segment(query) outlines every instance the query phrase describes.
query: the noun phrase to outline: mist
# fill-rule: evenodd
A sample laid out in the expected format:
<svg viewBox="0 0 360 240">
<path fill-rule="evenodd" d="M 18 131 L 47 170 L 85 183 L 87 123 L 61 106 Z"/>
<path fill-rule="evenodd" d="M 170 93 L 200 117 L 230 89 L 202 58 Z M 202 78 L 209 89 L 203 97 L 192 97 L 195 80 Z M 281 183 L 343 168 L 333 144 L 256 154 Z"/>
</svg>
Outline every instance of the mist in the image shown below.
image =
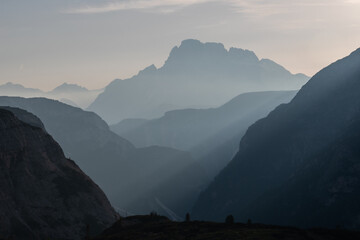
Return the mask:
<svg viewBox="0 0 360 240">
<path fill-rule="evenodd" d="M 360 134 L 360 47 L 360 4 L 358 0 L 310 1 L 184 0 L 45 1 L 35 0 L 0 3 L 0 200 L 0 239 L 89 239 L 194 239 L 309 239 L 360 240 Z"/>
</svg>

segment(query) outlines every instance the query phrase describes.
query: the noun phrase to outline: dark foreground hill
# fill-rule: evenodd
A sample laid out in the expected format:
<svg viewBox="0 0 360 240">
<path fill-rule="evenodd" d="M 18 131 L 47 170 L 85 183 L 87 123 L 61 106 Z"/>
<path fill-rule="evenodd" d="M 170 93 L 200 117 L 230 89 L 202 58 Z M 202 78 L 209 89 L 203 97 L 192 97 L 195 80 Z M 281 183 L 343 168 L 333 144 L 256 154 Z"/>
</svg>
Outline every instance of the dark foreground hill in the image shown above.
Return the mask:
<svg viewBox="0 0 360 240">
<path fill-rule="evenodd" d="M 240 144 L 239 152 L 227 167 L 217 176 L 215 180 L 201 196 L 194 209 L 194 214 L 202 219 L 215 219 L 220 220 L 229 213 L 234 214 L 238 219 L 251 218 L 257 221 L 274 224 L 287 224 L 305 227 L 312 227 L 317 226 L 335 228 L 338 224 L 348 228 L 360 229 L 360 209 L 359 205 L 360 195 L 360 131 L 360 48 L 348 56 L 334 63 L 320 71 L 304 86 L 290 103 L 278 107 L 265 118 L 257 122 L 248 129 Z"/>
<path fill-rule="evenodd" d="M 91 226 L 92 233 L 98 233 L 116 221 L 117 215 L 102 191 L 90 178 L 83 173 L 73 161 L 66 159 L 61 148 L 42 127 L 42 123 L 35 117 L 31 119 L 31 114 L 19 109 L 14 110 L 21 120 L 8 110 L 0 109 L 0 234 L 0 238 L 13 236 L 13 239 L 45 239 L 49 238 L 64 239 L 81 239 L 86 234 L 86 225 Z"/>
<path fill-rule="evenodd" d="M 250 224 L 236 223 L 232 224 L 208 222 L 200 222 L 196 221 L 188 222 L 173 222 L 164 217 L 158 216 L 135 216 L 122 219 L 116 223 L 111 227 L 103 232 L 101 236 L 94 238 L 94 240 L 105 240 L 109 239 L 126 240 L 136 240 L 140 239 L 145 240 L 256 240 L 254 239 L 263 240 L 353 240 L 360 239 L 360 233 L 342 230 L 337 230 L 315 229 L 305 230 L 289 227 L 272 226 L 261 224 Z"/>
</svg>

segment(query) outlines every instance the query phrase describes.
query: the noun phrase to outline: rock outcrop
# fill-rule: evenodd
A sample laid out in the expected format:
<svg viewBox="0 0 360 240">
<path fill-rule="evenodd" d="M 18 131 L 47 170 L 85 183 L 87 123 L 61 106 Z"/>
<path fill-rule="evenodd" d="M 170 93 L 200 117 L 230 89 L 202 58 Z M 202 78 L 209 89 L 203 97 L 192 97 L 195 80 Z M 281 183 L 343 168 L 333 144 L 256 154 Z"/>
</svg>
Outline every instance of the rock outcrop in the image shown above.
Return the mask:
<svg viewBox="0 0 360 240">
<path fill-rule="evenodd" d="M 61 239 L 82 239 L 86 234 L 86 226 L 89 226 L 90 233 L 95 234 L 112 224 L 118 216 L 102 191 L 89 177 L 85 175 L 73 161 L 65 158 L 62 149 L 44 129 L 31 123 L 37 122 L 32 120 L 28 123 L 23 122 L 8 110 L 0 109 L 0 233 L 0 237 L 8 237 L 12 236 L 18 239 L 44 239 L 48 238 Z M 28 114 L 26 119 L 32 118 Z"/>
</svg>

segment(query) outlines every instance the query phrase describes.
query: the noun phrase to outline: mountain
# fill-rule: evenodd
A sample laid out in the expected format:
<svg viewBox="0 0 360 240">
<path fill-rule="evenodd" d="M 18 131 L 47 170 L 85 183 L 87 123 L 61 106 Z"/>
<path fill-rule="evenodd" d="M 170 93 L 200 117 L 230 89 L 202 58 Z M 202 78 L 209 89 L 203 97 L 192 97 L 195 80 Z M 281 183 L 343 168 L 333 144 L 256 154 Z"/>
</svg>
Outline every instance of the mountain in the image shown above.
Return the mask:
<svg viewBox="0 0 360 240">
<path fill-rule="evenodd" d="M 191 185 L 193 189 L 183 196 L 179 196 L 174 190 L 174 194 L 178 200 L 184 203 L 181 212 L 191 209 L 202 189 L 203 191 L 212 180 L 229 162 L 237 151 L 240 140 L 249 126 L 259 119 L 266 116 L 273 109 L 280 104 L 289 102 L 295 95 L 297 91 L 279 91 L 277 92 L 258 92 L 241 94 L 219 108 L 207 109 L 193 109 L 177 110 L 168 112 L 161 118 L 152 120 L 132 119 L 127 119 L 111 127 L 113 131 L 129 140 L 139 147 L 146 147 L 154 145 L 164 146 L 189 151 L 196 160 L 192 164 L 181 172 L 172 176 L 171 180 L 167 181 L 171 184 L 163 183 L 160 189 L 167 189 L 167 193 L 171 192 L 175 182 L 178 182 L 178 188 L 184 184 L 182 179 L 186 176 L 189 182 L 189 176 L 197 176 L 197 178 L 191 179 Z M 167 199 L 161 192 L 154 190 L 161 199 Z"/>
<path fill-rule="evenodd" d="M 72 84 L 64 83 L 50 91 L 46 92 L 38 89 L 27 88 L 19 84 L 14 84 L 10 82 L 0 86 L 0 96 L 7 96 L 30 97 L 44 97 L 58 100 L 65 103 L 76 107 L 79 106 L 83 108 L 87 108 L 103 90 L 102 89 L 96 90 L 89 90 L 76 84 Z"/>
<path fill-rule="evenodd" d="M 164 147 L 135 148 L 131 143 L 112 132 L 104 121 L 94 113 L 70 106 L 57 101 L 43 98 L 32 98 L 28 99 L 16 97 L 0 97 L 0 106 L 9 106 L 24 109 L 34 114 L 41 119 L 46 129 L 62 147 L 67 157 L 74 159 L 84 172 L 90 176 L 105 192 L 113 205 L 117 210 L 127 214 L 134 213 L 147 213 L 156 210 L 165 214 L 163 205 L 182 216 L 185 203 L 181 203 L 182 196 L 190 194 L 201 178 L 188 171 L 181 182 L 168 180 L 194 162 L 191 156 L 186 152 Z M 177 198 L 167 197 L 173 194 L 174 189 L 177 189 Z M 171 188 L 162 188 L 161 186 L 165 181 Z"/>
<path fill-rule="evenodd" d="M 189 108 L 201 108 L 216 107 L 241 93 L 247 92 L 276 90 L 298 90 L 309 78 L 302 74 L 292 74 L 284 68 L 271 60 L 265 59 L 259 60 L 255 53 L 247 50 L 231 48 L 227 51 L 221 43 L 202 43 L 197 40 L 188 39 L 183 41 L 179 47 L 174 47 L 164 65 L 158 69 L 153 65 L 141 71 L 134 77 L 124 80 L 115 80 L 106 87 L 103 93 L 98 96 L 88 109 L 97 113 L 105 120 L 110 123 L 116 123 L 126 118 L 154 118 L 159 117 L 170 110 Z"/>
<path fill-rule="evenodd" d="M 50 93 L 54 94 L 74 92 L 85 92 L 89 91 L 89 90 L 76 84 L 72 84 L 64 83 L 63 84 L 53 89 Z"/>
<path fill-rule="evenodd" d="M 145 147 L 155 145 L 170 147 L 187 151 L 203 143 L 210 138 L 216 136 L 216 141 L 220 142 L 219 135 L 228 128 L 232 127 L 229 133 L 231 138 L 238 135 L 238 133 L 246 130 L 252 123 L 268 114 L 272 110 L 280 104 L 289 102 L 295 95 L 297 91 L 279 91 L 277 92 L 258 92 L 241 94 L 225 104 L 217 108 L 203 109 L 191 109 L 175 110 L 166 112 L 164 116 L 155 120 L 126 119 L 115 125 L 110 126 L 113 131 L 129 140 L 137 147 Z"/>
<path fill-rule="evenodd" d="M 31 113 L 19 108 L 7 107 L 1 106 L 0 109 L 6 110 L 12 112 L 15 116 L 17 118 L 21 121 L 30 125 L 36 127 L 43 129 L 46 133 L 46 130 L 43 124 L 39 118 Z"/>
<path fill-rule="evenodd" d="M 14 109 L 18 118 L 8 109 L 0 109 L 0 174 L 1 178 L 0 185 L 0 235 L 18 239 L 45 239 L 49 238 L 64 239 L 82 239 L 86 233 L 86 225 L 88 224 L 93 235 L 97 234 L 117 219 L 116 213 L 99 187 L 88 177 L 83 173 L 73 161 L 66 159 L 60 147 L 49 134 L 45 132 L 39 119 L 20 109 Z"/>
<path fill-rule="evenodd" d="M 201 194 L 192 212 L 199 218 L 220 220 L 229 213 L 233 214 L 238 219 L 252 218 L 260 222 L 293 225 L 304 227 L 332 227 L 340 226 L 351 228 L 360 229 L 358 202 L 360 198 L 359 183 L 359 170 L 360 160 L 359 156 L 360 100 L 358 96 L 360 89 L 360 48 L 346 57 L 330 65 L 319 72 L 302 88 L 290 103 L 279 106 L 265 118 L 260 120 L 250 127 L 241 141 L 239 151 L 232 161 L 215 179 L 208 189 Z"/>
<path fill-rule="evenodd" d="M 0 95 L 7 96 L 16 96 L 20 95 L 26 97 L 30 97 L 36 95 L 41 95 L 44 93 L 41 90 L 32 88 L 27 88 L 19 84 L 15 84 L 10 82 L 7 83 L 2 85 L 0 85 Z"/>
<path fill-rule="evenodd" d="M 51 91 L 46 93 L 45 97 L 59 100 L 67 104 L 69 104 L 76 107 L 79 106 L 85 109 L 86 108 L 90 105 L 103 90 L 102 89 L 94 90 L 89 90 L 81 86 L 74 84 L 63 83 L 63 84 L 55 88 Z"/>
</svg>

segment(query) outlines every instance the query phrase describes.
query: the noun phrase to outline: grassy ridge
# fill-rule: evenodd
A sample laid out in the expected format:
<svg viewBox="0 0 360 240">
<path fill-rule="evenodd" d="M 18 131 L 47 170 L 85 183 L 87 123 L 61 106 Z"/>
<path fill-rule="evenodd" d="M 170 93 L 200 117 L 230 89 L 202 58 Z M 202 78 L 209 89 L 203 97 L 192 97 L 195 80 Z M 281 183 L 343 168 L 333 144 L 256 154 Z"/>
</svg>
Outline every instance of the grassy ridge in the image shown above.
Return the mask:
<svg viewBox="0 0 360 240">
<path fill-rule="evenodd" d="M 165 217 L 159 216 L 132 216 L 120 220 L 111 227 L 103 232 L 101 236 L 94 238 L 94 240 L 116 239 L 121 240 L 135 240 L 135 239 L 150 240 L 225 240 L 239 239 L 246 240 L 280 240 L 284 239 L 299 240 L 351 240 L 360 239 L 360 232 L 349 231 L 345 230 L 311 229 L 306 230 L 290 227 L 273 226 L 261 224 L 248 224 L 238 223 L 230 224 L 198 221 L 182 222 L 175 222 L 171 221 Z"/>
</svg>

